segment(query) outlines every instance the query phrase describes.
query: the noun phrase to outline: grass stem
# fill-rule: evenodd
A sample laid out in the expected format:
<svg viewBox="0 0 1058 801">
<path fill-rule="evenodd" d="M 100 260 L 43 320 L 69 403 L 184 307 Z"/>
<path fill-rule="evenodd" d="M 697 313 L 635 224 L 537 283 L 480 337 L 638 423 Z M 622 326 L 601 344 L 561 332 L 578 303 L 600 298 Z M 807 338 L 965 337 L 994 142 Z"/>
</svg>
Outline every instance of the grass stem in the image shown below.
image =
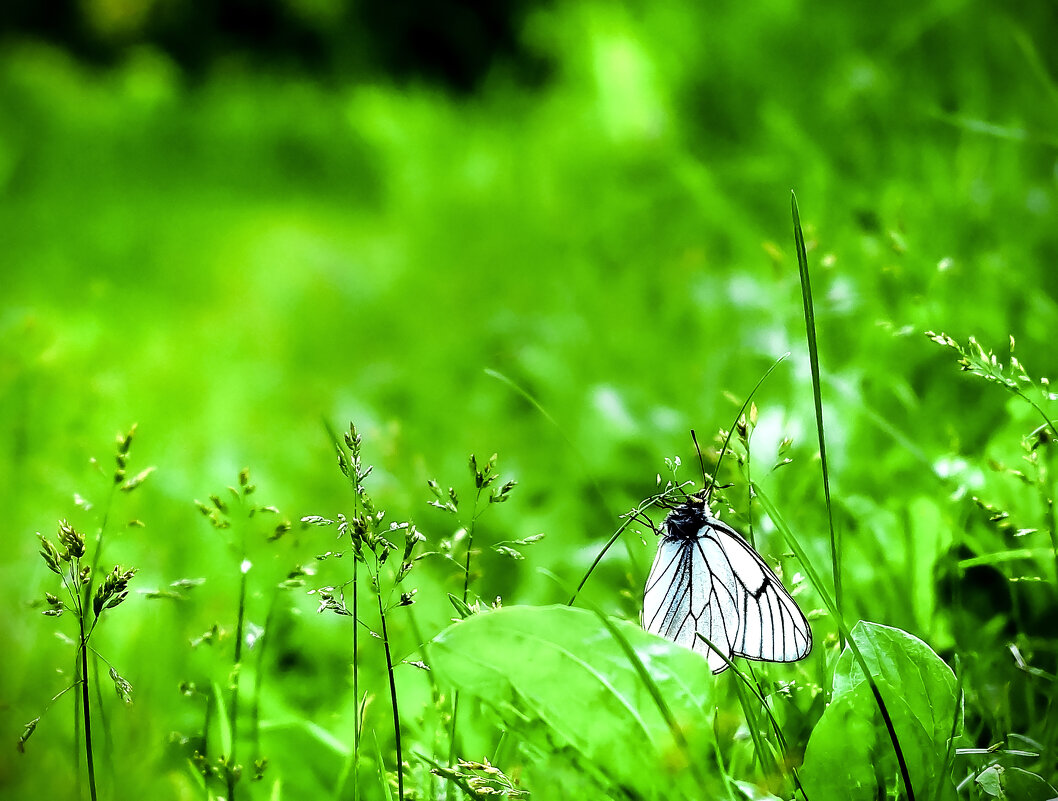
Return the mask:
<svg viewBox="0 0 1058 801">
<path fill-rule="evenodd" d="M 358 565 L 354 556 L 353 563 L 353 578 L 352 582 L 353 602 L 353 680 L 354 702 L 354 746 L 352 771 L 354 798 L 359 800 L 359 761 L 361 725 L 359 687 L 359 661 L 358 634 L 359 628 L 358 605 Z"/>
<path fill-rule="evenodd" d="M 247 571 L 244 563 L 240 569 L 240 577 L 239 596 L 234 657 L 233 680 L 231 691 L 231 702 L 229 714 L 231 737 L 230 751 L 228 755 L 228 769 L 226 773 L 226 779 L 228 794 L 228 801 L 235 801 L 236 767 L 236 759 L 238 728 L 239 702 L 239 689 L 241 674 L 242 650 L 246 609 Z"/>
<path fill-rule="evenodd" d="M 383 605 L 381 593 L 377 595 L 382 632 L 382 636 L 386 658 L 389 682 L 394 728 L 398 786 L 398 797 L 403 801 L 404 797 L 403 778 L 403 766 L 401 732 L 397 694 L 391 650 L 387 627 L 385 611 Z"/>
<path fill-rule="evenodd" d="M 80 643 L 81 693 L 81 705 L 83 717 L 84 735 L 84 744 L 91 801 L 97 801 L 97 796 L 91 724 L 87 637 L 85 622 L 86 611 L 83 606 L 79 611 Z"/>
</svg>

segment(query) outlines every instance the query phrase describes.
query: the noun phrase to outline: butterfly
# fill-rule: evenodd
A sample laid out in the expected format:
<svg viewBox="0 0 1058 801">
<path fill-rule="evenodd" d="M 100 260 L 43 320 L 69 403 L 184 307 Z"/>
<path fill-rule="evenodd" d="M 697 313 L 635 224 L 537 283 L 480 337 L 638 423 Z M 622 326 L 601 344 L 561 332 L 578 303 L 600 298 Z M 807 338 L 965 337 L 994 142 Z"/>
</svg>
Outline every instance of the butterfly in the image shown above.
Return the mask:
<svg viewBox="0 0 1058 801">
<path fill-rule="evenodd" d="M 714 673 L 723 672 L 728 663 L 696 634 L 701 634 L 729 658 L 739 656 L 758 661 L 792 662 L 807 656 L 813 644 L 809 622 L 776 575 L 741 535 L 711 514 L 707 501 L 693 496 L 669 512 L 661 526 L 659 547 L 644 590 L 643 627 L 703 655 Z"/>
</svg>

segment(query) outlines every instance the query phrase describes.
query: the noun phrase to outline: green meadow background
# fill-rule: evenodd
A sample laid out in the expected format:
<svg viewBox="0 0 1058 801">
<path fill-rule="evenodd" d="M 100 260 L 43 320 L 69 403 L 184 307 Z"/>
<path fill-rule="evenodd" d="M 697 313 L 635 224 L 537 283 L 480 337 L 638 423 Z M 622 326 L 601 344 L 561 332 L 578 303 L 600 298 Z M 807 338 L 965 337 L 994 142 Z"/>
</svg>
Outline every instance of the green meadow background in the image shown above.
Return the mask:
<svg viewBox="0 0 1058 801">
<path fill-rule="evenodd" d="M 104 667 L 97 759 L 102 797 L 202 798 L 185 739 L 201 733 L 205 701 L 180 689 L 229 682 L 241 557 L 194 507 L 250 471 L 258 504 L 274 504 L 294 528 L 275 544 L 253 535 L 247 620 L 269 630 L 260 711 L 269 770 L 239 798 L 352 798 L 335 788 L 353 732 L 350 619 L 322 614 L 307 590 L 348 580 L 351 561 L 314 559 L 341 546 L 332 529 L 301 527 L 302 516 L 350 513 L 352 500 L 325 427 L 358 426 L 371 496 L 390 520 L 412 520 L 433 552 L 467 523 L 429 506 L 429 478 L 473 499 L 467 457 L 498 454 L 498 473 L 518 487 L 477 521 L 474 598 L 506 606 L 563 603 L 628 509 L 652 493 L 667 456 L 682 458 L 679 479 L 702 481 L 688 431 L 709 445 L 774 359 L 791 352 L 758 392 L 751 465 L 821 574 L 830 577 L 830 546 L 789 197 L 796 191 L 812 274 L 834 521 L 842 535 L 846 616 L 901 628 L 923 640 L 954 670 L 966 697 L 959 749 L 1001 747 L 997 754 L 954 753 L 950 770 L 957 798 L 1005 797 L 991 764 L 1057 781 L 1053 697 L 1058 643 L 1049 437 L 1023 444 L 1044 418 L 1003 386 L 960 373 L 955 354 L 929 340 L 926 330 L 977 340 L 1006 364 L 1010 345 L 1033 378 L 1055 374 L 1058 306 L 1058 17 L 1053 3 L 932 0 L 918 4 L 553 2 L 509 5 L 509 36 L 480 34 L 439 57 L 426 43 L 461 29 L 455 22 L 405 41 L 354 3 L 278 2 L 280 27 L 315 32 L 299 50 L 274 37 L 227 39 L 190 13 L 183 18 L 183 51 L 148 25 L 163 3 L 71 4 L 68 35 L 44 34 L 11 11 L 0 44 L 0 637 L 0 793 L 6 798 L 78 798 L 73 692 L 53 703 L 19 754 L 22 727 L 74 678 L 73 617 L 43 618 L 41 601 L 59 586 L 36 552 L 63 517 L 93 536 L 110 490 L 115 434 L 136 425 L 128 474 L 156 467 L 142 486 L 112 503 L 102 564 L 138 567 L 127 602 L 104 617 L 92 643 L 134 687 L 131 706 L 116 698 Z M 809 588 L 797 595 L 813 622 L 815 649 L 807 661 L 764 671 L 791 694 L 791 750 L 797 762 L 820 715 L 838 651 L 838 628 Z M 449 625 L 464 577 L 451 561 L 426 557 L 405 580 L 417 603 L 393 610 L 389 633 L 398 659 L 431 661 L 417 646 Z M 423 799 L 438 791 L 417 751 L 447 761 L 446 727 L 421 669 L 397 666 L 409 786 Z M 636 622 L 656 538 L 644 527 L 608 552 L 582 596 L 609 614 Z M 363 630 L 359 689 L 367 694 L 362 797 L 384 798 L 378 760 L 393 771 L 393 732 L 382 647 Z M 788 551 L 740 484 L 729 500 L 773 565 Z M 499 726 L 464 702 L 466 759 L 492 758 Z M 746 743 L 731 673 L 717 680 L 714 701 L 728 741 Z M 769 790 L 751 761 L 727 762 L 710 750 L 706 769 Z M 313 567 L 305 585 L 274 597 L 270 588 L 297 564 Z M 545 534 L 514 561 L 486 545 Z M 205 579 L 177 599 L 146 597 L 181 579 Z M 503 768 L 515 776 L 534 758 L 508 745 Z M 784 436 L 793 463 L 771 472 Z M 217 645 L 190 645 L 218 623 Z"/>
</svg>

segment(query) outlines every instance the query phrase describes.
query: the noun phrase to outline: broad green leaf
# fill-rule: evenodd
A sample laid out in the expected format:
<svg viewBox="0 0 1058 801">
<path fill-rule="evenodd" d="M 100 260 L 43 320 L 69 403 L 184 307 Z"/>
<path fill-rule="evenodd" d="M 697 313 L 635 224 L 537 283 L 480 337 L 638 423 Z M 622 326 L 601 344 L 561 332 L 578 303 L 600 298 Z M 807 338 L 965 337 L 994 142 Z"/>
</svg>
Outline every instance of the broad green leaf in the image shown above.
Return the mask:
<svg viewBox="0 0 1058 801">
<path fill-rule="evenodd" d="M 999 777 L 1003 792 L 1007 798 L 1022 801 L 1051 801 L 1058 796 L 1058 791 L 1039 775 L 1017 767 L 1009 767 L 1000 770 Z"/>
<path fill-rule="evenodd" d="M 648 671 L 689 746 L 685 754 L 644 683 L 618 642 L 593 613 L 563 606 L 512 607 L 477 614 L 444 630 L 429 647 L 435 672 L 463 693 L 470 694 L 498 713 L 506 728 L 518 734 L 541 759 L 560 762 L 590 773 L 599 786 L 615 785 L 646 798 L 679 797 L 704 790 L 691 782 L 692 773 L 711 773 L 711 703 L 713 679 L 704 658 L 625 621 L 614 621 Z"/>
<path fill-rule="evenodd" d="M 923 641 L 897 628 L 861 621 L 853 629 L 852 634 L 873 676 L 896 689 L 896 697 L 903 699 L 916 720 L 925 729 L 934 745 L 945 746 L 952 734 L 956 714 L 961 713 L 957 680 L 951 668 Z M 839 658 L 834 675 L 834 699 L 867 681 L 850 650 L 846 649 Z M 883 693 L 887 704 L 890 699 Z"/>
<path fill-rule="evenodd" d="M 851 631 L 887 707 L 907 762 L 916 797 L 929 799 L 953 797 L 953 786 L 945 770 L 950 738 L 962 722 L 956 678 L 949 667 L 922 641 L 901 630 L 862 621 Z M 899 770 L 892 743 L 869 684 L 848 648 L 840 655 L 835 669 L 832 701 L 811 734 L 800 776 L 810 797 L 839 797 L 852 800 L 878 798 L 879 789 L 900 786 Z"/>
</svg>

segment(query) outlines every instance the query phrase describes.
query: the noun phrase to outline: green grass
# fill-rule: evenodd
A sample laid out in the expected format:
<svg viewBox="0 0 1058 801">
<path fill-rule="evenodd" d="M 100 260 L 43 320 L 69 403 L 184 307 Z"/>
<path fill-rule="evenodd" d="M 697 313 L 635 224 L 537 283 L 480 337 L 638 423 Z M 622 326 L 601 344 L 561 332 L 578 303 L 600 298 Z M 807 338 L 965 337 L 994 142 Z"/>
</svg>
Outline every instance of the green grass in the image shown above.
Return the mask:
<svg viewBox="0 0 1058 801">
<path fill-rule="evenodd" d="M 200 798 L 229 793 L 226 780 L 201 777 L 193 753 L 242 762 L 237 799 L 397 797 L 395 717 L 398 710 L 405 795 L 463 797 L 482 784 L 588 797 L 693 796 L 674 719 L 715 797 L 799 797 L 792 766 L 812 801 L 827 797 L 835 744 L 863 740 L 855 756 L 881 766 L 854 776 L 896 798 L 905 787 L 870 680 L 886 703 L 918 799 L 1050 798 L 1058 780 L 1055 605 L 1054 402 L 1039 377 L 1054 374 L 1057 75 L 1046 8 L 1005 11 L 979 1 L 856 9 L 775 1 L 737 8 L 559 3 L 532 16 L 522 36 L 556 63 L 551 83 L 529 93 L 498 72 L 477 96 L 456 100 L 426 86 L 319 86 L 302 77 L 228 72 L 192 88 L 159 56 L 141 52 L 109 72 L 94 72 L 40 45 L 11 43 L 0 55 L 0 498 L 6 535 L 0 575 L 5 637 L 0 795 L 49 798 L 88 797 L 83 712 L 90 708 L 98 796 Z M 635 629 L 655 537 L 630 524 L 581 590 L 577 604 L 612 615 L 614 630 L 583 609 L 560 610 L 626 512 L 656 491 L 668 457 L 682 459 L 681 479 L 698 479 L 690 432 L 728 427 L 748 388 L 787 350 L 792 354 L 757 392 L 750 464 L 728 462 L 730 514 L 810 611 L 816 648 L 802 663 L 751 667 L 783 737 L 730 671 L 714 679 L 684 654 Z M 63 518 L 91 539 L 109 518 L 97 578 L 135 565 L 127 598 L 92 635 L 87 702 L 80 690 L 74 617 L 42 617 L 58 581 L 37 552 Z M 320 420 L 361 433 L 367 488 L 377 507 L 425 535 L 420 558 L 391 594 L 405 538 L 376 574 L 360 562 L 353 596 L 353 541 L 328 528 L 299 526 L 268 543 L 277 520 L 362 515 Z M 246 468 L 281 518 L 246 527 L 245 555 L 194 508 Z M 840 629 L 822 597 L 835 591 L 830 527 L 818 456 L 817 410 L 825 433 L 833 526 L 841 537 L 841 613 L 863 659 L 839 650 Z M 549 668 L 597 701 L 590 712 L 495 664 L 522 665 L 544 639 Z M 819 384 L 814 390 L 788 197 L 796 190 L 812 289 Z M 470 512 L 478 482 L 465 465 L 470 454 L 495 454 L 503 480 L 518 480 L 508 502 Z M 137 423 L 129 473 L 156 468 L 134 493 L 112 493 L 112 435 Z M 317 613 L 320 587 L 343 587 L 357 617 Z M 606 755 L 617 732 L 642 747 L 616 768 Z M 133 687 L 131 706 L 110 689 L 109 664 Z M 463 517 L 432 507 L 452 486 Z M 964 353 L 932 344 L 924 332 L 944 332 Z M 960 694 L 961 726 L 954 726 L 946 693 Z M 40 716 L 20 755 L 15 747 L 26 724 Z M 245 638 L 236 671 L 234 638 L 241 619 Z M 1026 380 L 1006 353 L 1012 335 Z M 790 558 L 782 525 L 804 552 Z M 649 671 L 667 717 L 637 668 Z M 923 688 L 945 696 L 929 710 Z"/>
</svg>

